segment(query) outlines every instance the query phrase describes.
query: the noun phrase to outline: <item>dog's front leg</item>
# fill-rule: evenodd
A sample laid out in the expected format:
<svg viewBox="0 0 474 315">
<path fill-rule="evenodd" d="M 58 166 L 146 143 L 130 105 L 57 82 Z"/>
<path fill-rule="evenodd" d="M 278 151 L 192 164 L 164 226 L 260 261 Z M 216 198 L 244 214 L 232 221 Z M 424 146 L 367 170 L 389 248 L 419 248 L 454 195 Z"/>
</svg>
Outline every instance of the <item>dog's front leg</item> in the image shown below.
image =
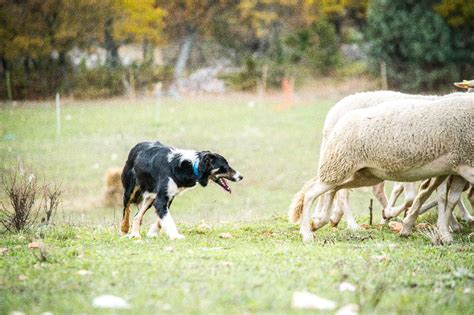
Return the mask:
<svg viewBox="0 0 474 315">
<path fill-rule="evenodd" d="M 165 232 L 169 239 L 173 240 L 178 239 L 184 239 L 184 236 L 178 232 L 176 225 L 171 215 L 167 206 L 168 202 L 167 200 L 163 200 L 157 198 L 155 202 L 155 207 L 158 213 L 161 222 L 161 226 Z"/>
<path fill-rule="evenodd" d="M 159 232 L 161 228 L 161 221 L 159 217 L 156 222 L 151 225 L 149 230 L 147 234 L 147 237 L 154 238 L 152 237 L 157 237 L 159 236 Z"/>
</svg>

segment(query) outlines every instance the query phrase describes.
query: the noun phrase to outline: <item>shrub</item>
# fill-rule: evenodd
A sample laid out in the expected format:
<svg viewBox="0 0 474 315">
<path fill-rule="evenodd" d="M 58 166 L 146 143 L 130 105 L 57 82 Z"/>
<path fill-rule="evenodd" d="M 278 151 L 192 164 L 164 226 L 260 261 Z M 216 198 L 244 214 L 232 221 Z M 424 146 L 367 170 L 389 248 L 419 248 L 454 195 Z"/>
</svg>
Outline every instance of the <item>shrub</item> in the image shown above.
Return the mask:
<svg viewBox="0 0 474 315">
<path fill-rule="evenodd" d="M 18 232 L 32 226 L 35 223 L 38 216 L 38 209 L 35 205 L 39 188 L 35 176 L 31 174 L 27 176 L 16 171 L 9 176 L 4 176 L 2 179 L 4 189 L 12 207 L 12 211 L 9 211 L 3 203 L 0 209 L 0 222 L 7 231 L 14 232 Z"/>
<path fill-rule="evenodd" d="M 293 77 L 298 81 L 308 76 L 327 74 L 337 68 L 341 63 L 341 59 L 339 51 L 339 42 L 334 28 L 331 24 L 324 20 L 323 19 L 304 29 L 282 35 L 275 36 L 265 53 L 259 56 L 247 57 L 244 61 L 243 66 L 241 71 L 233 74 L 229 74 L 221 77 L 233 88 L 244 90 L 254 89 L 259 81 L 261 80 L 264 66 L 267 70 L 267 86 L 272 87 L 280 87 L 283 78 Z"/>
<path fill-rule="evenodd" d="M 36 223 L 39 216 L 44 215 L 40 222 L 46 225 L 50 223 L 59 206 L 61 192 L 60 185 L 44 185 L 40 186 L 37 181 L 36 177 L 33 173 L 28 174 L 19 168 L 7 175 L 2 176 L 2 182 L 3 188 L 10 203 L 10 208 L 4 204 L 0 204 L 0 223 L 7 231 L 14 232 L 18 232 L 30 228 Z"/>
<path fill-rule="evenodd" d="M 370 44 L 368 53 L 373 59 L 372 70 L 378 72 L 378 64 L 382 61 L 386 62 L 389 83 L 405 90 L 413 91 L 433 89 L 442 85 L 451 85 L 453 81 L 467 77 L 474 69 L 474 56 L 472 52 L 474 48 L 474 40 L 470 33 L 452 29 L 446 22 L 432 7 L 440 1 L 426 0 L 419 1 L 411 0 L 392 1 L 386 0 L 373 0 L 370 5 L 368 11 L 368 22 L 365 34 L 367 40 Z"/>
</svg>

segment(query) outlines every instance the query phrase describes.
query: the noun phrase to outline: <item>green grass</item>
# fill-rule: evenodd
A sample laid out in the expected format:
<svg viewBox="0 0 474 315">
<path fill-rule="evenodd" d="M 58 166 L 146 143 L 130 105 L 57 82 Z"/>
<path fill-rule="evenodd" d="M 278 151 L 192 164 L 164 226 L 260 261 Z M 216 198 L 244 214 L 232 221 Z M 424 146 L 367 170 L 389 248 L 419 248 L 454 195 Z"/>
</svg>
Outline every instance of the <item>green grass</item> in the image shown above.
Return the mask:
<svg viewBox="0 0 474 315">
<path fill-rule="evenodd" d="M 81 102 L 66 101 L 62 109 L 63 125 L 61 137 L 56 139 L 54 104 L 34 103 L 0 107 L 0 172 L 7 172 L 20 163 L 33 169 L 39 177 L 48 182 L 62 182 L 62 203 L 54 226 L 18 234 L 0 233 L 0 246 L 9 250 L 0 257 L 0 314 L 7 314 L 14 310 L 35 314 L 48 311 L 58 314 L 102 313 L 91 306 L 92 297 L 111 293 L 125 298 L 131 305 L 131 313 L 281 313 L 290 313 L 292 292 L 306 290 L 337 302 L 339 307 L 349 303 L 359 303 L 362 313 L 461 314 L 474 312 L 472 293 L 463 293 L 473 287 L 474 253 L 468 227 L 455 238 L 455 245 L 434 248 L 426 238 L 417 233 L 409 239 L 401 239 L 385 228 L 352 233 L 342 224 L 338 231 L 327 228 L 317 232 L 314 244 L 302 245 L 297 227 L 289 225 L 284 218 L 290 199 L 305 181 L 315 175 L 322 127 L 325 115 L 334 102 L 315 99 L 300 99 L 298 106 L 282 111 L 275 110 L 278 99 L 268 99 L 265 105 L 253 105 L 249 96 L 236 95 L 232 97 L 198 97 L 174 101 L 166 99 L 161 107 L 159 123 L 155 121 L 153 100 L 121 100 Z M 136 142 L 155 139 L 180 148 L 217 151 L 227 157 L 231 165 L 244 174 L 244 182 L 232 184 L 233 192 L 230 196 L 214 184 L 205 189 L 199 187 L 177 198 L 173 204 L 172 213 L 186 239 L 172 243 L 164 237 L 136 242 L 119 237 L 117 231 L 122 209 L 102 207 L 106 168 L 123 165 L 129 150 Z M 371 189 L 359 189 L 351 193 L 351 204 L 359 223 L 366 222 Z M 47 262 L 39 262 L 27 244 L 41 238 L 47 247 Z M 354 293 L 338 292 L 340 281 L 355 283 L 359 289 Z M 231 232 L 232 239 L 218 238 L 220 232 Z M 93 275 L 79 276 L 77 270 L 91 270 Z M 155 218 L 151 210 L 147 215 L 145 226 Z M 212 225 L 211 230 L 198 227 L 201 222 Z M 379 217 L 379 207 L 375 201 L 375 223 Z M 387 259 L 380 261 L 375 256 L 386 255 Z M 26 275 L 28 280 L 20 281 L 19 275 Z"/>
<path fill-rule="evenodd" d="M 403 240 L 385 228 L 381 230 L 377 228 L 356 233 L 341 229 L 337 231 L 326 229 L 319 232 L 314 244 L 305 245 L 299 240 L 297 228 L 287 224 L 285 219 L 280 217 L 247 224 L 228 224 L 208 229 L 197 226 L 179 226 L 187 238 L 181 241 L 171 242 L 162 235 L 156 239 L 145 239 L 139 243 L 118 236 L 115 227 L 53 227 L 40 232 L 2 236 L 0 246 L 10 250 L 0 258 L 0 302 L 2 314 L 14 310 L 35 314 L 48 311 L 58 314 L 99 313 L 91 306 L 92 298 L 104 294 L 112 294 L 125 298 L 130 304 L 132 314 L 156 314 L 166 310 L 172 313 L 236 314 L 247 313 L 292 313 L 291 300 L 292 292 L 306 290 L 336 302 L 339 308 L 348 303 L 360 304 L 362 313 L 413 314 L 470 314 L 474 308 L 472 293 L 466 294 L 464 290 L 473 286 L 473 249 L 467 235 L 458 238 L 455 245 L 444 247 L 434 247 L 418 234 L 408 240 Z M 26 245 L 40 236 L 43 238 L 47 251 L 47 262 L 40 262 Z M 339 292 L 338 287 L 342 280 L 357 285 L 356 292 Z M 233 238 L 223 240 L 218 236 L 223 232 L 230 232 Z M 82 269 L 92 271 L 91 275 L 82 276 L 77 273 Z M 25 275 L 28 279 L 20 281 L 19 275 Z"/>
</svg>

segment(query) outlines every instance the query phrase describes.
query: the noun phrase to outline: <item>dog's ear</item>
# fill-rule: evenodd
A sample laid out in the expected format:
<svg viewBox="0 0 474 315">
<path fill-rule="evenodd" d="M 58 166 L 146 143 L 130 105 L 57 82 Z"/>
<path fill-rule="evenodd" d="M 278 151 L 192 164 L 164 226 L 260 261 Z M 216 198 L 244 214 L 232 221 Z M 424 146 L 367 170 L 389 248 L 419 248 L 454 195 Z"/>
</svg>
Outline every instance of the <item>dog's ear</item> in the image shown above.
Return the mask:
<svg viewBox="0 0 474 315">
<path fill-rule="evenodd" d="M 210 153 L 205 153 L 202 158 L 203 163 L 207 166 L 210 167 L 215 163 L 216 158 L 217 158 L 215 154 L 208 152 Z"/>
<path fill-rule="evenodd" d="M 208 183 L 208 178 L 211 170 L 216 158 L 215 155 L 207 151 L 202 155 L 202 156 L 198 166 L 198 171 L 199 169 L 200 176 L 198 180 L 201 186 L 205 187 Z"/>
</svg>

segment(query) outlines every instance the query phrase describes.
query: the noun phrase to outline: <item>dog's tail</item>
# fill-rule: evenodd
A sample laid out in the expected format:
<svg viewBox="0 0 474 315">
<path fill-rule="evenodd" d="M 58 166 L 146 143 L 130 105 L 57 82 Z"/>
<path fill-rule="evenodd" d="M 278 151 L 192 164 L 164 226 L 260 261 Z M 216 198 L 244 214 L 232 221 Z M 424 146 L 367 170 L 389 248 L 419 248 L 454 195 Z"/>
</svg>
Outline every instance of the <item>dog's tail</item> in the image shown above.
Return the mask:
<svg viewBox="0 0 474 315">
<path fill-rule="evenodd" d="M 297 192 L 293 198 L 289 208 L 288 214 L 288 218 L 289 222 L 293 224 L 297 224 L 300 222 L 302 213 L 303 212 L 304 202 L 305 193 L 309 188 L 317 179 L 318 178 L 313 178 L 305 183 L 301 189 Z"/>
</svg>

